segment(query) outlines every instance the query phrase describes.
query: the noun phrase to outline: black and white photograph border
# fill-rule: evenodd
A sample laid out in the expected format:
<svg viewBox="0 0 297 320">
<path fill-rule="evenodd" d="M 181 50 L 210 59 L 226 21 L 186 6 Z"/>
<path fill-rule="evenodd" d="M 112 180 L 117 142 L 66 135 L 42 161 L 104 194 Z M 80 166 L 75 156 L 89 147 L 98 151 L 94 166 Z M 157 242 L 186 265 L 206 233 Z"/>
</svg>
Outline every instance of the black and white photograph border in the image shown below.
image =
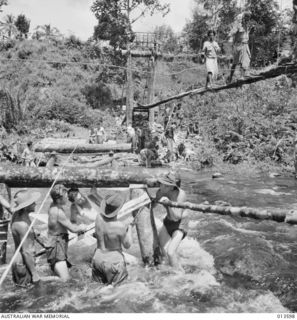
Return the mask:
<svg viewBox="0 0 297 320">
<path fill-rule="evenodd" d="M 112 319 L 140 317 L 151 319 L 155 317 L 216 319 L 227 318 L 295 319 L 297 284 L 296 278 L 297 196 L 297 0 L 0 0 L 0 315 L 1 319 L 77 319 L 82 317 Z"/>
</svg>

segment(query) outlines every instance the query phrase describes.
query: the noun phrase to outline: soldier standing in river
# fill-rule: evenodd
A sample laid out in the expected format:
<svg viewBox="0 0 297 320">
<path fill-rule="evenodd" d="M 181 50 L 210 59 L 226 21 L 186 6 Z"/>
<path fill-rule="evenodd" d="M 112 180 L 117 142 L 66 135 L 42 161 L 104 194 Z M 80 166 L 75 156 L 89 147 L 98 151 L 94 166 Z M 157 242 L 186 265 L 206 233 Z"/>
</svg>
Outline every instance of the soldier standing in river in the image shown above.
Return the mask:
<svg viewBox="0 0 297 320">
<path fill-rule="evenodd" d="M 47 245 L 47 259 L 49 264 L 51 268 L 55 273 L 62 281 L 66 281 L 70 278 L 68 268 L 70 268 L 71 264 L 68 260 L 68 256 L 67 256 L 69 236 L 68 235 L 68 231 L 75 233 L 85 232 L 86 226 L 82 224 L 78 225 L 71 223 L 69 219 L 65 216 L 64 206 L 67 201 L 67 190 L 62 184 L 58 184 L 53 187 L 50 194 L 53 201 L 50 206 L 48 213 L 48 237 L 49 237 Z"/>
<path fill-rule="evenodd" d="M 125 259 L 122 251 L 122 247 L 128 249 L 132 243 L 132 228 L 135 222 L 133 222 L 127 226 L 122 222 L 117 220 L 117 214 L 125 202 L 125 198 L 118 193 L 113 193 L 106 196 L 102 202 L 100 212 L 97 216 L 95 224 L 95 230 L 97 241 L 97 247 L 92 262 L 92 277 L 94 281 L 105 284 L 112 285 L 116 285 L 125 280 L 128 276 Z"/>
<path fill-rule="evenodd" d="M 26 286 L 41 281 L 35 266 L 35 252 L 34 243 L 37 239 L 34 232 L 35 231 L 31 230 L 23 244 L 12 266 L 12 278 L 15 283 L 20 286 Z M 12 219 L 11 230 L 16 250 L 25 236 L 31 224 L 29 213 L 34 212 L 37 200 L 40 198 L 41 194 L 37 192 L 30 193 L 26 190 L 20 190 L 15 194 L 14 198 L 16 206 L 13 209 L 14 213 Z M 42 245 L 44 244 L 37 241 Z"/>
</svg>

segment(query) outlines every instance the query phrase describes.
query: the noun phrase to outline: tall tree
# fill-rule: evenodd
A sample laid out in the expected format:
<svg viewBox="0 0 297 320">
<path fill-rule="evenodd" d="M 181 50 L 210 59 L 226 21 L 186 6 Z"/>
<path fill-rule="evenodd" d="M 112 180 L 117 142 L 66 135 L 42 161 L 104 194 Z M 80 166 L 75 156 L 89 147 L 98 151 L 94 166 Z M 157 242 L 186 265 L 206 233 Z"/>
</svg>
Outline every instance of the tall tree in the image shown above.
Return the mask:
<svg viewBox="0 0 297 320">
<path fill-rule="evenodd" d="M 161 26 L 157 26 L 154 30 L 155 37 L 158 42 L 162 44 L 162 50 L 165 52 L 173 52 L 178 49 L 178 40 L 176 35 L 171 27 L 167 25 L 163 25 Z"/>
<path fill-rule="evenodd" d="M 276 60 L 279 46 L 280 47 L 283 40 L 282 32 L 278 32 L 281 28 L 281 16 L 279 10 L 278 4 L 276 0 L 245 0 L 245 7 L 239 7 L 239 1 L 233 0 L 195 0 L 196 7 L 191 21 L 187 23 L 185 29 L 188 33 L 189 44 L 195 50 L 199 49 L 203 40 L 203 36 L 208 28 L 214 29 L 217 33 L 217 39 L 224 48 L 229 51 L 227 41 L 229 33 L 235 20 L 239 13 L 250 12 L 250 23 L 254 26 L 254 30 L 250 37 L 250 46 L 252 54 L 252 65 L 257 66 L 263 66 Z"/>
<path fill-rule="evenodd" d="M 218 39 L 222 41 L 226 39 L 229 32 L 230 32 L 231 26 L 235 18 L 239 11 L 236 0 L 195 0 L 195 6 L 192 18 L 186 25 L 183 31 L 188 34 L 188 38 L 189 44 L 193 50 L 197 50 L 201 49 L 203 43 L 208 29 L 212 29 L 216 31 Z"/>
<path fill-rule="evenodd" d="M 0 0 L 0 12 L 3 12 L 2 6 L 3 8 L 3 6 L 8 4 L 7 0 Z"/>
<path fill-rule="evenodd" d="M 53 27 L 49 24 L 47 24 L 40 26 L 40 25 L 35 28 L 35 36 L 37 39 L 56 40 L 62 37 L 62 35 L 59 30 L 55 27 Z"/>
<path fill-rule="evenodd" d="M 30 20 L 26 18 L 26 16 L 24 14 L 20 14 L 17 18 L 15 22 L 15 26 L 16 26 L 20 34 L 20 37 L 23 38 L 23 37 L 27 38 L 28 36 L 29 31 L 30 27 Z"/>
<path fill-rule="evenodd" d="M 0 27 L 1 32 L 9 38 L 11 38 L 16 35 L 18 31 L 16 26 L 15 25 L 15 17 L 11 14 L 10 14 L 5 17 L 4 22 L 1 22 Z"/>
<path fill-rule="evenodd" d="M 133 40 L 132 27 L 135 22 L 147 14 L 153 15 L 156 12 L 160 12 L 165 16 L 169 11 L 169 4 L 163 4 L 158 0 L 95 0 L 91 8 L 91 9 L 98 21 L 98 23 L 94 30 L 94 39 L 109 40 L 112 47 L 119 47 L 124 48 L 127 42 Z"/>
<path fill-rule="evenodd" d="M 255 26 L 254 31 L 250 38 L 250 43 L 252 59 L 252 65 L 259 67 L 264 66 L 277 60 L 278 50 L 282 40 L 279 36 L 280 28 L 280 23 L 281 15 L 280 15 L 278 2 L 275 0 L 248 0 L 245 10 L 249 11 L 251 14 L 251 23 Z"/>
<path fill-rule="evenodd" d="M 130 43 L 134 38 L 132 30 L 132 27 L 135 22 L 147 14 L 153 15 L 156 12 L 160 12 L 165 16 L 169 11 L 169 4 L 161 4 L 161 0 L 95 0 L 91 8 L 97 19 L 98 23 L 94 31 L 94 38 L 97 39 L 109 40 L 114 49 L 119 48 L 128 48 L 127 65 L 127 86 L 126 101 L 127 109 L 126 113 L 127 123 L 132 123 L 132 112 L 134 103 L 133 90 L 133 85 L 132 62 L 130 50 Z"/>
</svg>

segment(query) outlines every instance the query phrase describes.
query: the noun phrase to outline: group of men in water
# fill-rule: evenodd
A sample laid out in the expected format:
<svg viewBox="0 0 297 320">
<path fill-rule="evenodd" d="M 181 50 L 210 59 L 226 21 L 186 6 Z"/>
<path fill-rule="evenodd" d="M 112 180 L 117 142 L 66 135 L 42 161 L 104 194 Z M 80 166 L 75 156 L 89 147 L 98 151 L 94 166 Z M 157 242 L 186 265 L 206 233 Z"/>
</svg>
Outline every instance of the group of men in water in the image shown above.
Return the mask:
<svg viewBox="0 0 297 320">
<path fill-rule="evenodd" d="M 16 251 L 21 244 L 20 252 L 13 257 L 12 272 L 13 281 L 18 285 L 25 286 L 42 281 L 57 280 L 67 281 L 70 277 L 69 270 L 71 264 L 68 258 L 68 248 L 69 236 L 68 231 L 79 234 L 85 232 L 95 220 L 95 231 L 93 235 L 96 239 L 97 245 L 92 260 L 92 279 L 103 284 L 116 285 L 120 283 L 128 277 L 126 262 L 123 249 L 128 249 L 132 243 L 132 229 L 135 224 L 135 218 L 128 219 L 128 222 L 119 221 L 116 217 L 126 201 L 126 195 L 119 191 L 107 191 L 103 193 L 92 187 L 90 195 L 85 196 L 76 188 L 66 189 L 62 184 L 57 184 L 52 187 L 50 194 L 52 200 L 48 212 L 48 228 L 47 237 L 42 237 L 30 227 L 32 223 L 29 214 L 35 211 L 36 204 L 42 194 L 38 192 L 31 192 L 26 189 L 19 190 L 14 196 L 14 207 L 0 197 L 1 204 L 12 212 L 11 229 Z M 173 208 L 166 206 L 166 216 L 163 221 L 162 227 L 158 230 L 159 245 L 164 258 L 167 257 L 170 265 L 175 269 L 182 270 L 177 255 L 177 250 L 180 243 L 187 233 L 187 211 L 183 209 Z M 156 206 L 159 200 L 165 198 L 173 201 L 182 202 L 186 201 L 186 194 L 180 187 L 181 182 L 179 176 L 172 172 L 159 179 L 160 187 L 157 191 L 156 196 L 152 197 L 147 189 L 152 202 L 152 210 Z M 35 240 L 45 249 L 48 263 L 53 273 L 51 277 L 40 277 L 35 264 Z M 67 201 L 70 201 L 70 219 L 66 213 Z"/>
</svg>

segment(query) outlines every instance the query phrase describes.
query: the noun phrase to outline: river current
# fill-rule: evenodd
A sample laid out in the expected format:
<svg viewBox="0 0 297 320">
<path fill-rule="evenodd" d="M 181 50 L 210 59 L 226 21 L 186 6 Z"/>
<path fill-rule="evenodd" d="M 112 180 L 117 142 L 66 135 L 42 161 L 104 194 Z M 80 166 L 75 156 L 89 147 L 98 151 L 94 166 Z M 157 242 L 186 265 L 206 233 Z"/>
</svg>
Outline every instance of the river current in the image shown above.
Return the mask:
<svg viewBox="0 0 297 320">
<path fill-rule="evenodd" d="M 128 265 L 129 278 L 127 282 L 114 289 L 106 289 L 91 280 L 90 259 L 95 247 L 82 241 L 73 245 L 69 251 L 70 260 L 74 265 L 71 269 L 72 280 L 67 283 L 47 282 L 28 289 L 16 288 L 12 283 L 10 273 L 4 284 L 4 289 L 0 293 L 0 312 L 70 312 L 99 313 L 104 312 L 123 313 L 140 312 L 155 313 L 172 312 L 176 313 L 257 312 L 282 312 L 297 311 L 297 287 L 296 272 L 297 268 L 296 227 L 282 223 L 191 212 L 190 230 L 187 238 L 183 240 L 179 248 L 179 255 L 186 274 L 175 273 L 167 264 L 154 268 L 144 268 L 141 263 L 136 233 L 134 232 L 134 244 L 128 252 L 139 259 Z M 219 179 L 212 179 L 211 174 L 184 171 L 182 187 L 187 191 L 189 200 L 195 203 L 224 201 L 236 206 L 246 206 L 258 208 L 281 208 L 289 210 L 297 208 L 296 189 L 296 181 L 292 178 L 270 178 L 261 176 L 250 178 L 243 178 L 229 175 Z M 43 275 L 52 275 L 44 256 L 37 260 L 38 271 Z M 10 236 L 8 246 L 8 262 L 12 256 L 14 247 Z M 165 213 L 161 205 L 157 210 L 157 224 L 161 220 Z M 43 211 L 45 213 L 49 205 L 48 200 Z M 48 190 L 40 189 L 44 196 Z"/>
</svg>

